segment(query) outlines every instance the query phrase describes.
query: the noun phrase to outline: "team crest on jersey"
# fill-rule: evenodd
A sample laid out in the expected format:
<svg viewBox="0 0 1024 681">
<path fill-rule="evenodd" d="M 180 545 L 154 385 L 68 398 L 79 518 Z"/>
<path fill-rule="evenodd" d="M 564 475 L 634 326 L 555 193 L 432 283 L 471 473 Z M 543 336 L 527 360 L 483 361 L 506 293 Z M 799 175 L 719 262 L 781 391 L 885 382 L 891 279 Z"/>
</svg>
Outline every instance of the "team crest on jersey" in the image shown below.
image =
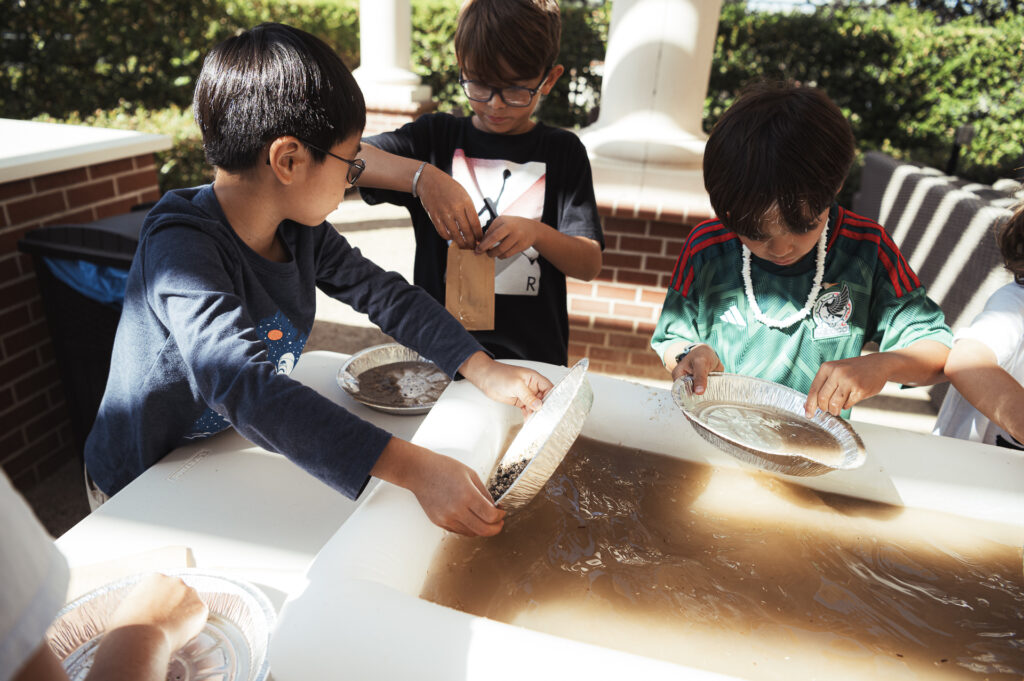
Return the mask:
<svg viewBox="0 0 1024 681">
<path fill-rule="evenodd" d="M 844 282 L 840 290 L 830 291 L 818 297 L 813 308 L 812 317 L 815 324 L 813 339 L 818 340 L 835 338 L 850 335 L 850 329 L 848 321 L 852 313 L 852 304 L 849 291 Z"/>
</svg>

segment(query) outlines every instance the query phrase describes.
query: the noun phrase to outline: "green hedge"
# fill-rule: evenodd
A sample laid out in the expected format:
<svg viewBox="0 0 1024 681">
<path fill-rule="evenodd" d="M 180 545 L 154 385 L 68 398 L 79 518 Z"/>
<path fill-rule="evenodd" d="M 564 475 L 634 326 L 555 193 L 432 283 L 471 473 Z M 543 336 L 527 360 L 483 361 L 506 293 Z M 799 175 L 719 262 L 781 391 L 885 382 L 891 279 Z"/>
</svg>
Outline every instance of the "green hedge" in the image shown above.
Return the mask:
<svg viewBox="0 0 1024 681">
<path fill-rule="evenodd" d="M 728 0 L 722 11 L 704 119 L 708 130 L 747 82 L 761 78 L 789 78 L 824 88 L 849 115 L 862 150 L 875 149 L 944 169 L 956 128 L 970 122 L 977 136 L 961 153 L 960 175 L 981 182 L 1014 175 L 1024 156 L 1024 94 L 1019 73 L 1024 54 L 1024 17 L 1011 14 L 987 26 L 969 17 L 943 22 L 932 13 L 905 8 L 821 7 L 812 13 L 764 13 L 747 11 L 743 3 Z M 139 0 L 18 0 L 10 12 L 11 31 L 0 33 L 3 64 L 0 86 L 0 116 L 25 119 L 48 113 L 50 119 L 172 133 L 176 147 L 163 157 L 162 188 L 202 182 L 207 175 L 188 107 L 203 53 L 212 45 L 238 30 L 269 19 L 293 24 L 323 37 L 351 67 L 358 65 L 358 0 L 174 0 L 140 8 Z M 593 118 L 601 80 L 591 65 L 603 58 L 611 3 L 592 0 L 562 0 L 564 23 L 561 58 L 568 71 L 541 105 L 540 114 L 549 123 L 570 127 L 584 125 Z M 466 111 L 466 100 L 459 89 L 452 43 L 459 0 L 412 0 L 412 69 L 431 87 L 440 111 Z"/>
<path fill-rule="evenodd" d="M 265 21 L 279 21 L 304 27 L 329 43 L 353 67 L 358 56 L 358 0 L 317 0 L 298 2 L 279 2 L 275 0 L 167 0 L 158 4 L 133 0 L 20 0 L 4 4 L 6 30 L 0 34 L 3 68 L 0 74 L 0 115 L 11 118 L 29 118 L 44 113 L 59 117 L 81 112 L 120 107 L 158 109 L 170 105 L 189 106 L 203 57 L 211 46 L 240 30 Z"/>
<path fill-rule="evenodd" d="M 850 118 L 861 150 L 874 149 L 943 169 L 949 157 L 956 128 L 967 123 L 975 127 L 976 139 L 960 154 L 959 175 L 983 182 L 1014 175 L 1024 155 L 1024 94 L 1021 90 L 1020 65 L 1024 56 L 1024 17 L 1011 15 L 986 26 L 969 17 L 943 23 L 933 14 L 898 5 L 884 9 L 822 8 L 812 14 L 767 14 L 747 12 L 743 6 L 730 2 L 723 8 L 705 112 L 705 125 L 709 129 L 746 83 L 759 78 L 789 78 L 824 88 Z"/>
</svg>

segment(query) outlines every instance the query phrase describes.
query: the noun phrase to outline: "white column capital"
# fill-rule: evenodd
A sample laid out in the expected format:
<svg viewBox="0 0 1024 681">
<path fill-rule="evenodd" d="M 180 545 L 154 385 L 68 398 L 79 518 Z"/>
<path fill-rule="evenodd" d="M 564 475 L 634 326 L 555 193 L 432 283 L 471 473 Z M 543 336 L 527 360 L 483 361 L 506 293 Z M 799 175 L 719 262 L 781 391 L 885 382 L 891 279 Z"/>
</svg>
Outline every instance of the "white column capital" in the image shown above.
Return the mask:
<svg viewBox="0 0 1024 681">
<path fill-rule="evenodd" d="M 706 137 L 702 129 L 703 107 L 708 85 L 722 0 L 616 0 L 613 5 L 602 87 L 599 118 L 595 124 L 581 131 L 581 138 L 593 156 L 644 163 L 700 168 Z"/>
<path fill-rule="evenodd" d="M 429 86 L 423 85 L 419 77 L 409 69 L 411 47 L 411 11 L 410 0 L 360 0 L 359 20 L 360 28 L 360 66 L 352 72 L 362 90 L 369 108 L 406 108 L 427 102 L 432 98 Z"/>
</svg>

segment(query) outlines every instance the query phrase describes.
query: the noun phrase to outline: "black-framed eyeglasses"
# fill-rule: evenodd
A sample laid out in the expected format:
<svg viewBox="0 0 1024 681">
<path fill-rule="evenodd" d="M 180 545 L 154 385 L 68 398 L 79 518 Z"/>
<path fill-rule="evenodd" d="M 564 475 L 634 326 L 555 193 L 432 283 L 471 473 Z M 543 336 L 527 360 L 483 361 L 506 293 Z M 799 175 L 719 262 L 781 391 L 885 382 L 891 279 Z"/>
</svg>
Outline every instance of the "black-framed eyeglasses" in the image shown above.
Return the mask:
<svg viewBox="0 0 1024 681">
<path fill-rule="evenodd" d="M 354 185 L 366 167 L 366 162 L 362 159 L 349 160 L 339 156 L 299 138 L 296 138 L 305 145 L 313 149 L 344 162 L 349 166 L 347 174 L 347 180 L 350 185 Z M 270 159 L 266 159 L 266 165 L 270 166 Z"/>
<path fill-rule="evenodd" d="M 546 80 L 551 71 L 551 66 L 544 73 L 536 88 L 528 88 L 520 86 L 512 86 L 501 88 L 495 88 L 480 81 L 466 80 L 460 72 L 459 82 L 465 94 L 470 100 L 483 103 L 489 102 L 496 93 L 505 104 L 511 107 L 525 107 L 529 105 L 534 97 Z"/>
<path fill-rule="evenodd" d="M 300 142 L 313 149 L 348 164 L 347 180 L 350 185 L 354 185 L 365 169 L 367 163 L 362 159 L 346 159 L 327 150 L 319 147 L 301 138 L 297 138 Z"/>
</svg>

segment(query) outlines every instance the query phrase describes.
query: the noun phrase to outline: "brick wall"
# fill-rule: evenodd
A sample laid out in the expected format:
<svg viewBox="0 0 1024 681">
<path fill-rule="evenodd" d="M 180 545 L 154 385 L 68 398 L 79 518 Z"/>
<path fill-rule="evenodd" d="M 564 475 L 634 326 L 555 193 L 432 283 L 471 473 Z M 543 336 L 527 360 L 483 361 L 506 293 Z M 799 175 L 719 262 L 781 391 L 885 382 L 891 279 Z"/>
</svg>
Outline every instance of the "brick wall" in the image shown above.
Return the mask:
<svg viewBox="0 0 1024 681">
<path fill-rule="evenodd" d="M 696 220 L 687 221 L 681 216 L 656 215 L 652 212 L 637 211 L 635 215 L 627 218 L 602 208 L 602 221 L 606 245 L 603 257 L 603 269 L 593 282 L 585 282 L 571 279 L 567 281 L 570 324 L 570 364 L 585 356 L 590 358 L 590 369 L 600 373 L 666 380 L 670 377 L 649 345 L 664 299 L 670 276 L 685 239 Z"/>
<path fill-rule="evenodd" d="M 414 104 L 404 107 L 385 107 L 368 104 L 366 126 L 364 130 L 364 137 L 394 130 L 414 120 L 425 113 L 429 113 L 435 110 L 437 105 L 432 100 L 418 104 Z"/>
<path fill-rule="evenodd" d="M 17 241 L 30 229 L 53 224 L 88 222 L 128 211 L 134 205 L 159 198 L 156 167 L 152 154 L 148 154 L 0 184 L 0 464 L 17 487 L 26 490 L 78 453 L 73 441 L 55 359 L 31 258 L 17 250 Z"/>
</svg>

